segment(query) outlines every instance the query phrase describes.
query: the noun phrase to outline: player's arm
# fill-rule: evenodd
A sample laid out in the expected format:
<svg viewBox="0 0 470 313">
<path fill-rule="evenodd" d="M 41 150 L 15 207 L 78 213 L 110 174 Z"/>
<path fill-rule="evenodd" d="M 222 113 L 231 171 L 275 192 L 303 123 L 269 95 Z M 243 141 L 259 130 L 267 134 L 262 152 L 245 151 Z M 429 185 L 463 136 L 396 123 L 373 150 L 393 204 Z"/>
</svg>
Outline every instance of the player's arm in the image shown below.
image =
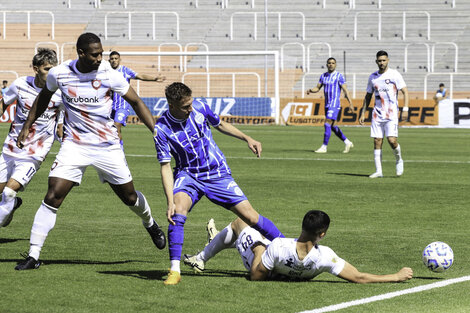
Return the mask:
<svg viewBox="0 0 470 313">
<path fill-rule="evenodd" d="M 255 140 L 241 131 L 231 124 L 227 122 L 223 121 L 220 121 L 220 124 L 217 126 L 215 128 L 222 133 L 245 141 L 248 143 L 248 146 L 252 151 L 255 154 L 259 157 L 261 156 L 262 148 L 262 147 L 261 143 Z"/>
<path fill-rule="evenodd" d="M 162 183 L 165 195 L 167 199 L 167 218 L 170 223 L 174 225 L 175 224 L 171 217 L 175 214 L 174 202 L 173 195 L 173 188 L 174 180 L 170 162 L 163 162 L 165 163 L 160 163 L 161 167 L 160 166 L 160 171 L 162 179 Z"/>
<path fill-rule="evenodd" d="M 362 126 L 364 123 L 365 117 L 365 113 L 370 103 L 372 97 L 372 93 L 366 93 L 365 98 L 364 96 L 362 111 L 359 120 L 359 122 Z"/>
<path fill-rule="evenodd" d="M 131 86 L 129 86 L 129 90 L 127 92 L 123 97 L 132 107 L 140 119 L 149 130 L 153 133 L 154 129 L 155 121 L 150 111 L 140 97 L 139 97 Z"/>
<path fill-rule="evenodd" d="M 30 110 L 27 118 L 23 125 L 22 129 L 19 134 L 17 140 L 17 147 L 23 148 L 24 142 L 29 134 L 29 130 L 33 124 L 41 114 L 43 114 L 47 108 L 50 101 L 55 91 L 51 91 L 45 86 L 40 92 L 33 103 Z"/>
<path fill-rule="evenodd" d="M 406 86 L 401 89 L 401 91 L 404 97 L 404 104 L 402 112 L 402 120 L 408 120 L 409 101 L 409 94 Z"/>
<path fill-rule="evenodd" d="M 342 91 L 343 90 L 345 97 L 347 100 L 349 104 L 349 111 L 352 112 L 354 108 L 352 102 L 349 92 L 347 88 L 346 84 L 342 84 L 341 87 Z"/>
<path fill-rule="evenodd" d="M 315 93 L 319 92 L 323 85 L 322 83 L 318 83 L 317 86 L 311 89 L 308 89 L 306 92 L 307 96 L 308 95 L 311 93 Z"/>
<path fill-rule="evenodd" d="M 4 101 L 2 97 L 0 100 L 0 115 L 1 117 L 7 108 L 7 106 Z"/>
<path fill-rule="evenodd" d="M 411 268 L 405 267 L 396 273 L 392 274 L 381 275 L 377 275 L 368 273 L 359 272 L 355 267 L 350 264 L 346 262 L 345 266 L 338 276 L 339 277 L 348 281 L 356 283 L 373 283 L 396 282 L 400 282 L 408 280 L 412 278 L 413 272 Z"/>
<path fill-rule="evenodd" d="M 266 251 L 266 247 L 261 243 L 257 244 L 254 244 L 252 248 L 251 248 L 254 254 L 254 256 L 250 272 L 250 276 L 251 280 L 256 281 L 266 280 L 267 277 L 269 273 L 269 271 L 264 265 L 261 260 L 262 258 L 262 254 Z"/>
<path fill-rule="evenodd" d="M 138 74 L 135 76 L 135 80 L 136 79 L 144 81 L 151 81 L 162 82 L 166 80 L 166 77 L 161 75 L 160 72 L 157 76 L 153 76 L 145 74 Z"/>
</svg>

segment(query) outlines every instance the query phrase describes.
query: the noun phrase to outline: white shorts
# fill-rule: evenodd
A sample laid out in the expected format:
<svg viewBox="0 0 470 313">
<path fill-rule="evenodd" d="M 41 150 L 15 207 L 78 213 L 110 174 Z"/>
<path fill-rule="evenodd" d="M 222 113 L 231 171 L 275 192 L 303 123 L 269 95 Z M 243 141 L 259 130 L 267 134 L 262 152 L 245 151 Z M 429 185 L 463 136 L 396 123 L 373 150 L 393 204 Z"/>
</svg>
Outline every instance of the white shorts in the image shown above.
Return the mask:
<svg viewBox="0 0 470 313">
<path fill-rule="evenodd" d="M 27 185 L 40 167 L 42 161 L 31 159 L 19 159 L 2 153 L 0 156 L 0 183 L 5 183 L 11 178 L 12 178 L 22 185 L 21 186 L 20 190 L 24 190 Z"/>
<path fill-rule="evenodd" d="M 388 137 L 398 137 L 398 120 L 394 120 L 378 121 L 376 119 L 372 119 L 371 126 L 371 134 L 370 136 L 374 138 L 381 138 Z"/>
<path fill-rule="evenodd" d="M 126 161 L 125 156 L 120 144 L 116 144 L 108 147 L 99 147 L 77 144 L 71 141 L 64 141 L 51 168 L 49 177 L 57 177 L 72 181 L 79 185 L 85 171 L 88 166 L 94 166 L 102 183 L 107 182 L 114 185 L 120 185 L 132 181 L 132 177 Z"/>
<path fill-rule="evenodd" d="M 242 230 L 237 239 L 235 245 L 240 255 L 245 268 L 249 271 L 251 268 L 254 257 L 254 254 L 251 248 L 255 242 L 261 242 L 265 244 L 265 245 L 269 245 L 270 241 L 267 239 L 263 238 L 261 234 L 256 230 L 248 226 Z"/>
</svg>

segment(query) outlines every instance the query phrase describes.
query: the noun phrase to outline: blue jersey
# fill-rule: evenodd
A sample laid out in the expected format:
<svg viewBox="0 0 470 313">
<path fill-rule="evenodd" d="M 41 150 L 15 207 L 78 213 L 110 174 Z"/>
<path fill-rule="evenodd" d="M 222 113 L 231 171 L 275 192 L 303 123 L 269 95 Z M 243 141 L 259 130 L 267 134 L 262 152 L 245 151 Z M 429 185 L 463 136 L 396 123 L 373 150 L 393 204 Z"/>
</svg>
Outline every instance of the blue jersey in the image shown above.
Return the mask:
<svg viewBox="0 0 470 313">
<path fill-rule="evenodd" d="M 155 135 L 154 139 L 157 152 L 157 157 L 160 163 L 170 162 L 172 155 L 175 159 L 176 163 L 175 172 L 185 171 L 200 179 L 210 179 L 220 177 L 231 174 L 224 155 L 214 141 L 209 124 L 217 127 L 220 123 L 220 117 L 212 111 L 206 103 L 200 100 L 193 100 L 192 106 L 193 110 L 187 119 L 183 120 L 176 119 L 170 114 L 169 110 L 165 111 L 155 124 Z"/>
<path fill-rule="evenodd" d="M 120 96 L 116 93 L 114 93 L 113 96 L 113 105 L 112 109 L 114 110 L 123 109 L 129 109 L 129 104 Z M 115 70 L 122 74 L 129 84 L 130 80 L 131 79 L 136 77 L 137 73 L 135 72 L 131 69 L 125 66 L 121 65 L 116 69 Z"/>
<path fill-rule="evenodd" d="M 319 81 L 323 86 L 324 90 L 325 102 L 325 106 L 328 108 L 340 108 L 340 103 L 341 87 L 345 82 L 345 78 L 340 72 L 335 71 L 331 73 L 326 72 L 321 75 Z"/>
</svg>

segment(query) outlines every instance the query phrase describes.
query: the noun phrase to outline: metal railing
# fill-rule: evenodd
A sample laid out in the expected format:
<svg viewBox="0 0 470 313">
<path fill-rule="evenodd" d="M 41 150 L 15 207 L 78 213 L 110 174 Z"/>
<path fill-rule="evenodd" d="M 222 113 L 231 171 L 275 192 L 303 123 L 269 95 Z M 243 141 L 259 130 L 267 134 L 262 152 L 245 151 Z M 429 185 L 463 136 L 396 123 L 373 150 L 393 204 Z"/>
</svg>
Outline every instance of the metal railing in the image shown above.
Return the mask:
<svg viewBox="0 0 470 313">
<path fill-rule="evenodd" d="M 435 47 L 438 45 L 451 45 L 453 46 L 455 50 L 454 59 L 454 72 L 457 72 L 458 70 L 458 47 L 456 43 L 452 42 L 438 42 L 434 43 L 431 49 L 431 72 L 434 72 L 435 60 Z"/>
<path fill-rule="evenodd" d="M 55 42 L 47 41 L 49 42 L 37 42 L 35 45 L 35 50 L 34 54 L 37 54 L 39 46 L 55 46 L 56 49 L 57 61 L 59 65 L 62 61 L 62 59 L 60 53 L 59 45 Z"/>
<path fill-rule="evenodd" d="M 305 53 L 305 48 L 304 44 L 297 42 L 294 42 L 290 43 L 285 43 L 281 46 L 280 57 L 280 66 L 281 72 L 284 71 L 284 49 L 286 46 L 293 45 L 299 46 L 301 47 L 302 55 L 302 71 L 305 72 L 306 72 Z"/>
<path fill-rule="evenodd" d="M 449 75 L 449 98 L 453 99 L 453 86 L 454 84 L 453 79 L 455 75 L 464 76 L 469 76 L 470 78 L 470 73 L 464 73 L 440 72 L 435 72 L 433 73 L 428 73 L 425 75 L 424 82 L 424 87 L 423 85 L 424 92 L 423 96 L 425 100 L 427 99 L 428 85 L 428 80 L 429 76 L 445 76 Z"/>
<path fill-rule="evenodd" d="M 222 0 L 221 3 L 222 8 L 228 8 L 229 0 Z M 254 8 L 255 6 L 255 0 L 251 0 L 251 8 Z M 196 1 L 197 3 L 197 0 Z"/>
<path fill-rule="evenodd" d="M 113 11 L 105 13 L 105 39 L 108 39 L 108 15 L 124 14 L 128 14 L 128 39 L 132 41 L 132 31 L 131 27 L 132 17 L 133 14 L 152 14 L 152 39 L 155 40 L 156 38 L 155 30 L 156 28 L 155 17 L 158 13 L 158 15 L 168 15 L 168 14 L 176 16 L 176 40 L 179 40 L 179 33 L 180 25 L 179 16 L 177 12 L 171 11 L 121 11 L 123 12 L 117 11 Z"/>
<path fill-rule="evenodd" d="M 307 72 L 310 72 L 310 50 L 311 46 L 316 45 L 324 45 L 327 47 L 328 51 L 328 57 L 331 57 L 331 46 L 329 43 L 325 42 L 311 42 L 307 47 Z"/>
<path fill-rule="evenodd" d="M 302 40 L 305 40 L 305 15 L 301 12 L 268 12 L 269 15 L 278 15 L 278 40 L 281 40 L 282 26 L 281 19 L 282 15 L 298 15 L 301 17 L 302 25 Z M 263 17 L 265 14 L 265 12 L 233 12 L 230 17 L 230 40 L 233 40 L 233 20 L 235 15 L 253 15 L 254 19 L 254 23 L 253 36 L 254 40 L 257 40 L 257 18 L 260 13 Z"/>
<path fill-rule="evenodd" d="M 426 37 L 429 41 L 431 37 L 431 15 L 426 11 L 387 11 L 383 12 L 379 11 L 361 11 L 355 13 L 354 20 L 354 34 L 353 39 L 357 41 L 357 22 L 359 14 L 378 14 L 378 40 L 381 40 L 382 26 L 382 13 L 393 14 L 402 14 L 402 39 L 406 41 L 406 19 L 407 15 L 425 15 L 427 19 L 427 35 Z"/>
<path fill-rule="evenodd" d="M 426 71 L 429 72 L 431 71 L 431 57 L 429 44 L 425 43 L 408 43 L 407 45 L 406 43 L 404 54 L 404 72 L 407 72 L 408 70 L 408 50 L 409 46 L 418 45 L 423 45 L 426 47 L 427 55 Z"/>
<path fill-rule="evenodd" d="M 161 52 L 161 47 L 164 46 L 176 46 L 180 52 L 182 52 L 182 48 L 181 44 L 174 42 L 176 43 L 163 43 L 159 44 L 158 48 L 158 52 Z M 157 70 L 160 71 L 161 71 L 161 57 L 162 56 L 158 55 L 157 60 Z M 183 71 L 183 57 L 184 56 L 180 55 L 179 60 L 179 67 L 180 71 Z"/>
<path fill-rule="evenodd" d="M 349 9 L 355 9 L 355 0 L 349 0 L 349 5 L 348 3 Z M 322 8 L 326 8 L 327 6 L 327 0 L 323 0 L 322 3 Z"/>
<path fill-rule="evenodd" d="M 20 77 L 19 76 L 17 72 L 16 71 L 8 70 L 0 70 L 0 73 L 11 74 L 15 75 L 16 79 Z"/>
<path fill-rule="evenodd" d="M 186 77 L 191 75 L 198 76 L 206 76 L 206 91 L 207 97 L 210 97 L 211 86 L 210 83 L 210 78 L 212 75 L 231 76 L 232 78 L 232 97 L 236 97 L 236 75 L 247 76 L 255 76 L 257 80 L 257 97 L 261 97 L 261 82 L 259 74 L 255 72 L 188 72 L 183 74 L 182 79 L 182 83 L 184 83 Z"/>
<path fill-rule="evenodd" d="M 1 13 L 3 13 L 3 39 L 6 39 L 6 19 L 7 13 L 26 13 L 27 15 L 27 39 L 29 40 L 31 37 L 31 13 L 38 14 L 47 14 L 51 16 L 51 39 L 54 40 L 55 34 L 55 21 L 54 14 L 50 11 L 43 11 L 39 10 L 35 11 L 23 10 L 2 10 Z"/>
<path fill-rule="evenodd" d="M 209 48 L 207 44 L 205 43 L 187 43 L 184 48 L 184 52 L 188 52 L 188 48 L 191 46 L 201 46 L 205 48 L 206 52 L 210 51 L 209 50 Z M 206 55 L 205 60 L 206 62 L 205 69 L 207 73 L 209 70 L 210 65 L 209 62 L 209 55 Z M 187 70 L 187 64 L 188 60 L 187 59 L 187 55 L 184 55 L 184 72 L 188 71 Z"/>
</svg>

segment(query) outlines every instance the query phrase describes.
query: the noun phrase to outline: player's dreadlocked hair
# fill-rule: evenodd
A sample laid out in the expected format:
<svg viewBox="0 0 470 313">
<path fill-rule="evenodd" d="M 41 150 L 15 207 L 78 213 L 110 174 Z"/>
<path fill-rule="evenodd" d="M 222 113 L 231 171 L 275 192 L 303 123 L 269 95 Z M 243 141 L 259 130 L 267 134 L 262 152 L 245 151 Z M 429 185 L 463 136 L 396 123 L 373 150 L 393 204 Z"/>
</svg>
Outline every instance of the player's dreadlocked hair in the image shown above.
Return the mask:
<svg viewBox="0 0 470 313">
<path fill-rule="evenodd" d="M 92 33 L 82 33 L 84 34 L 80 35 L 77 41 L 76 47 L 78 52 L 79 49 L 83 51 L 86 51 L 89 45 L 93 43 L 101 43 L 100 38 L 96 35 Z"/>
<path fill-rule="evenodd" d="M 305 214 L 302 224 L 302 230 L 312 236 L 317 236 L 324 232 L 329 228 L 330 220 L 329 216 L 325 212 L 318 210 L 310 210 Z"/>
<path fill-rule="evenodd" d="M 55 51 L 51 49 L 47 48 L 38 48 L 38 50 L 35 56 L 33 57 L 32 62 L 33 66 L 40 66 L 47 63 L 53 66 L 56 66 L 58 62 L 57 59 L 57 55 Z"/>
<path fill-rule="evenodd" d="M 191 97 L 192 93 L 192 91 L 189 87 L 182 83 L 178 82 L 174 82 L 166 87 L 165 90 L 165 95 L 169 104 L 176 105 L 181 104 L 181 102 L 184 98 Z"/>
</svg>

